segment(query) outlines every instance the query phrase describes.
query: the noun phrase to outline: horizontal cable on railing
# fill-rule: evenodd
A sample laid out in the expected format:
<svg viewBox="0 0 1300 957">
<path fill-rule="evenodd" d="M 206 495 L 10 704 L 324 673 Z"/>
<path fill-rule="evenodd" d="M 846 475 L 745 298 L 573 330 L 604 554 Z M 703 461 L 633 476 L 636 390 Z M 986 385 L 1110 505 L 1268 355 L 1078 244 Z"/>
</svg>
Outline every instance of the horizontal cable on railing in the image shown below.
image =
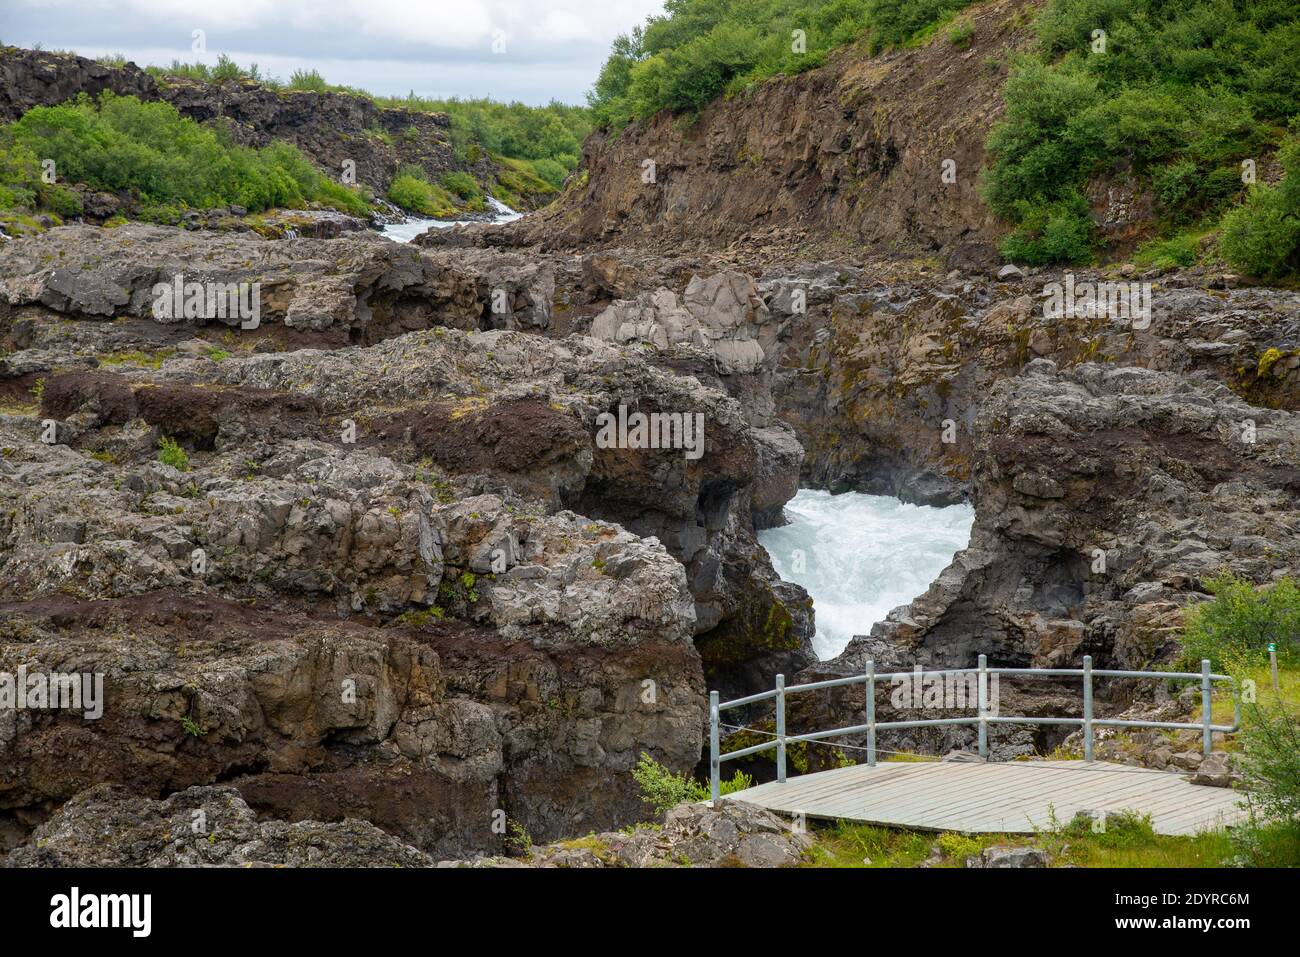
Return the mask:
<svg viewBox="0 0 1300 957">
<path fill-rule="evenodd" d="M 716 690 L 709 693 L 710 735 L 710 794 L 716 802 L 720 793 L 720 763 L 776 748 L 777 782 L 785 782 L 787 745 L 802 742 L 866 751 L 868 766 L 875 766 L 876 732 L 925 727 L 976 726 L 979 754 L 986 761 L 990 755 L 988 737 L 989 725 L 1058 725 L 1082 728 L 1084 768 L 1069 769 L 1091 770 L 1096 728 L 1142 728 L 1201 731 L 1203 753 L 1211 753 L 1214 733 L 1235 733 L 1240 729 L 1241 684 L 1231 676 L 1211 673 L 1209 659 L 1201 660 L 1201 672 L 1143 672 L 1093 669 L 1091 656 L 1084 655 L 1082 669 L 989 668 L 986 654 L 978 655 L 978 668 L 876 673 L 873 659 L 868 659 L 862 674 L 786 687 L 784 675 L 777 674 L 775 689 L 722 703 Z M 1162 680 L 1199 680 L 1201 695 L 1201 720 L 1196 723 L 1094 718 L 1093 701 L 1094 681 L 1099 678 L 1140 678 Z M 876 692 L 878 683 L 956 676 L 975 676 L 978 681 L 976 714 L 967 717 L 922 719 L 880 722 L 876 721 Z M 1082 677 L 1082 717 L 1004 716 L 990 713 L 989 676 Z M 855 685 L 864 684 L 864 724 L 788 735 L 785 728 L 787 694 Z M 768 700 L 774 700 L 776 734 L 752 730 L 776 739 L 722 755 L 719 734 L 721 711 Z M 1235 717 L 1231 725 L 1214 724 L 1212 712 L 1215 681 L 1231 682 Z M 828 744 L 823 739 L 866 733 L 866 747 Z M 1181 773 L 1138 768 L 1143 773 Z M 1112 766 L 1105 773 L 1116 773 Z"/>
<path fill-rule="evenodd" d="M 1195 772 L 1187 770 L 1173 770 L 1139 767 L 1120 767 L 1112 764 L 1105 767 L 1068 765 L 1043 761 L 1013 759 L 1012 763 L 1019 767 L 1032 767 L 1063 771 L 1113 774 L 1124 773 L 1157 773 L 1184 776 Z M 891 750 L 877 747 L 874 753 L 906 756 L 912 761 L 895 763 L 944 763 L 943 758 L 933 755 L 920 755 L 915 752 Z M 821 740 L 810 740 L 806 742 L 840 750 L 868 751 L 868 747 L 848 744 L 835 744 Z M 747 726 L 720 725 L 724 729 L 729 728 L 735 731 L 746 731 L 775 738 L 774 733 Z M 736 757 L 751 750 L 746 748 L 746 752 L 726 752 L 724 758 Z M 998 762 L 986 761 L 972 762 L 946 762 L 951 763 L 971 763 L 992 764 Z M 764 745 L 767 750 L 778 742 L 772 741 Z M 786 741 L 795 740 L 788 735 Z M 1083 759 L 1069 759 L 1079 761 Z"/>
</svg>

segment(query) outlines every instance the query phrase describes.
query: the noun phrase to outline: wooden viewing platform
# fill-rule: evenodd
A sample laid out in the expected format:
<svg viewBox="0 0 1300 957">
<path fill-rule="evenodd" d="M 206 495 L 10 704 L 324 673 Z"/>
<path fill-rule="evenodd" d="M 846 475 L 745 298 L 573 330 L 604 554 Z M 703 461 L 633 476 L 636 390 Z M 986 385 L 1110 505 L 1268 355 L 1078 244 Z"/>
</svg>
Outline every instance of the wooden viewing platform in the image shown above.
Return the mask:
<svg viewBox="0 0 1300 957">
<path fill-rule="evenodd" d="M 1128 810 L 1150 815 L 1155 832 L 1167 835 L 1189 835 L 1242 822 L 1247 818 L 1241 794 L 1231 789 L 1190 784 L 1179 774 L 1110 763 L 1071 760 L 992 763 L 938 762 L 889 762 L 840 768 L 763 784 L 725 797 L 785 813 L 928 830 L 947 830 L 975 833 L 1029 833 L 1050 827 L 1053 813 L 1060 824 L 1068 823 L 1078 811 L 1113 812 Z"/>
</svg>

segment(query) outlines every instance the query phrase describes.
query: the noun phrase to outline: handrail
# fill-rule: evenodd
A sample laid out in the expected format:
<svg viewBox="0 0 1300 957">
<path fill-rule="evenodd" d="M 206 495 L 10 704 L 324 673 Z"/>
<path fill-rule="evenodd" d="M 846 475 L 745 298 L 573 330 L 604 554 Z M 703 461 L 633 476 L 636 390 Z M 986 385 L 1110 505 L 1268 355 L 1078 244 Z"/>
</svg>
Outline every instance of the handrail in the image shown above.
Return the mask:
<svg viewBox="0 0 1300 957">
<path fill-rule="evenodd" d="M 876 765 L 876 730 L 953 725 L 977 725 L 979 755 L 987 760 L 989 724 L 1056 724 L 1082 727 L 1084 735 L 1084 761 L 1093 762 L 1095 727 L 1178 729 L 1201 729 L 1204 754 L 1211 753 L 1213 732 L 1236 733 L 1241 724 L 1241 695 L 1236 678 L 1211 672 L 1209 659 L 1202 659 L 1200 672 L 1157 672 L 1093 669 L 1091 656 L 1084 656 L 1082 669 L 988 668 L 986 655 L 980 654 L 976 668 L 876 673 L 874 659 L 868 659 L 863 675 L 786 686 L 784 674 L 777 674 L 774 689 L 721 703 L 717 691 L 710 691 L 710 793 L 714 805 L 720 798 L 720 763 L 776 748 L 777 782 L 786 783 L 786 753 L 789 742 L 809 742 L 842 735 L 867 733 L 867 766 Z M 1093 678 L 1199 679 L 1201 683 L 1201 721 L 1192 723 L 1103 719 L 1093 717 Z M 978 677 L 977 714 L 970 717 L 878 722 L 875 717 L 875 688 L 878 681 L 974 674 Z M 1078 718 L 1058 717 L 1001 716 L 989 714 L 988 676 L 1011 675 L 1029 677 L 1083 677 L 1083 716 Z M 859 684 L 866 684 L 865 723 L 795 735 L 786 734 L 786 697 L 791 694 Z M 776 732 L 773 740 L 724 754 L 720 753 L 720 716 L 722 711 L 771 699 L 775 700 Z M 1233 683 L 1234 717 L 1232 726 L 1214 724 L 1212 718 L 1212 687 L 1215 680 Z"/>
</svg>

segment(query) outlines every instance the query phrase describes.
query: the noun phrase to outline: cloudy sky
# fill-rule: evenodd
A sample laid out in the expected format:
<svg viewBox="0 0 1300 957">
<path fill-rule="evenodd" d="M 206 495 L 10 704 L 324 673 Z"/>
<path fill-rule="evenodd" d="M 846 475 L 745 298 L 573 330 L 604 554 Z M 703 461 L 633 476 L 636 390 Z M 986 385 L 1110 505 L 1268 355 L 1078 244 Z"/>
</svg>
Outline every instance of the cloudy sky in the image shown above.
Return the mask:
<svg viewBox="0 0 1300 957">
<path fill-rule="evenodd" d="M 663 9 L 662 0 L 0 0 L 0 41 L 17 46 L 70 49 L 88 57 L 120 52 L 141 65 L 167 65 L 174 59 L 215 61 L 220 52 L 286 79 L 298 67 L 316 68 L 328 81 L 361 87 L 378 94 L 403 95 L 412 89 L 425 96 L 482 96 L 540 104 L 553 99 L 579 104 L 593 82 L 614 37 Z M 195 53 L 194 31 L 203 31 L 207 52 Z"/>
</svg>

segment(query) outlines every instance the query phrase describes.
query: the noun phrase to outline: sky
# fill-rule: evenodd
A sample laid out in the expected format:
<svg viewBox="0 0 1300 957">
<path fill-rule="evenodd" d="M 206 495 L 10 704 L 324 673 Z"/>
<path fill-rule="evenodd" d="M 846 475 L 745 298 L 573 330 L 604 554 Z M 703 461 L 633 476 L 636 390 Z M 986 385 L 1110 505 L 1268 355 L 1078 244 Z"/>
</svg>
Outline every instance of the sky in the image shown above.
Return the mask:
<svg viewBox="0 0 1300 957">
<path fill-rule="evenodd" d="M 0 0 L 0 41 L 10 45 L 74 51 L 88 57 L 120 53 L 141 66 L 170 64 L 173 60 L 214 62 L 224 52 L 243 66 L 255 61 L 263 72 L 287 79 L 296 68 L 317 69 L 327 81 L 363 88 L 375 94 L 480 97 L 539 105 L 554 100 L 583 104 L 615 37 L 663 10 L 663 0 L 205 0 Z"/>
</svg>

